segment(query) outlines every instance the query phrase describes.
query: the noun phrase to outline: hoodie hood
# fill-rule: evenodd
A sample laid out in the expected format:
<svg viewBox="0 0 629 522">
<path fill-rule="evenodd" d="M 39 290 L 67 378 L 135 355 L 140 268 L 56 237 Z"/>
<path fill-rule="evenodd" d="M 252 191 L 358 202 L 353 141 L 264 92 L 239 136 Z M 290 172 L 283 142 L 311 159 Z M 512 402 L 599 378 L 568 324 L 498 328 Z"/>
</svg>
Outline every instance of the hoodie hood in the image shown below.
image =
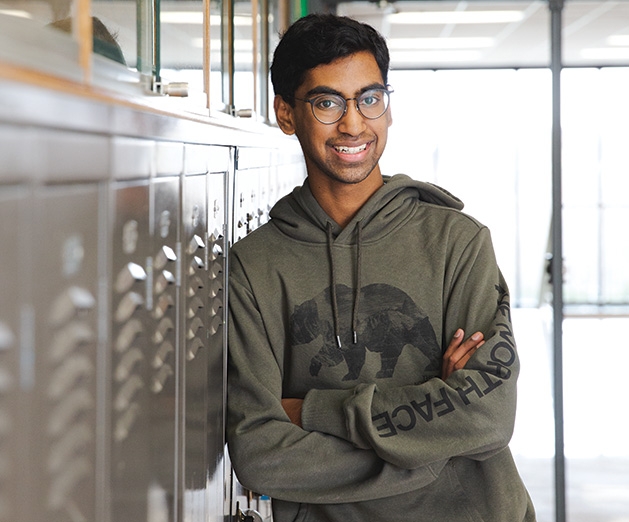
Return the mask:
<svg viewBox="0 0 629 522">
<path fill-rule="evenodd" d="M 459 210 L 463 209 L 463 202 L 443 189 L 433 184 L 415 180 L 406 175 L 400 174 L 390 177 L 384 175 L 384 185 L 367 201 L 348 225 L 343 229 L 328 216 L 315 199 L 306 180 L 303 185 L 294 189 L 292 193 L 281 199 L 271 210 L 270 216 L 281 231 L 294 239 L 309 242 L 319 243 L 328 241 L 328 232 L 330 227 L 336 242 L 346 244 L 355 241 L 354 231 L 358 222 L 362 231 L 362 240 L 375 239 L 406 219 L 418 202 L 423 202 Z"/>
<path fill-rule="evenodd" d="M 313 243 L 326 243 L 331 275 L 330 285 L 334 332 L 338 349 L 342 348 L 337 291 L 334 245 L 356 244 L 356 279 L 354 283 L 354 296 L 351 321 L 353 343 L 357 344 L 357 319 L 360 306 L 362 257 L 362 242 L 380 237 L 404 222 L 415 209 L 418 202 L 422 202 L 462 210 L 463 203 L 447 191 L 429 183 L 417 181 L 405 175 L 398 174 L 392 177 L 384 177 L 384 184 L 363 206 L 346 227 L 342 228 L 328 216 L 315 199 L 306 180 L 302 186 L 295 188 L 293 192 L 279 201 L 272 209 L 270 215 L 274 223 L 283 233 L 297 240 Z"/>
</svg>

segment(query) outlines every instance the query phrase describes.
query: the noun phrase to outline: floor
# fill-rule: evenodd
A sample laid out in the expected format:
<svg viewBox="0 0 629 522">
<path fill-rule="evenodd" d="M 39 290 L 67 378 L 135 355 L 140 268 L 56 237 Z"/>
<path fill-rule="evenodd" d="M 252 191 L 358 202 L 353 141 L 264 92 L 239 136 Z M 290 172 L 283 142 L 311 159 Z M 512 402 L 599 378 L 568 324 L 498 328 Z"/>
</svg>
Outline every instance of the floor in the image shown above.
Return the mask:
<svg viewBox="0 0 629 522">
<path fill-rule="evenodd" d="M 624 332 L 629 329 L 629 318 L 593 319 L 569 318 L 564 321 L 564 421 L 566 464 L 566 522 L 629 522 L 629 436 L 628 409 L 624 400 L 627 385 L 623 370 L 629 366 L 629 340 Z M 554 467 L 554 432 L 551 357 L 548 313 L 542 310 L 513 310 L 514 327 L 522 365 L 519 387 L 518 411 L 515 431 L 511 446 L 524 481 L 535 504 L 539 522 L 555 522 Z"/>
</svg>

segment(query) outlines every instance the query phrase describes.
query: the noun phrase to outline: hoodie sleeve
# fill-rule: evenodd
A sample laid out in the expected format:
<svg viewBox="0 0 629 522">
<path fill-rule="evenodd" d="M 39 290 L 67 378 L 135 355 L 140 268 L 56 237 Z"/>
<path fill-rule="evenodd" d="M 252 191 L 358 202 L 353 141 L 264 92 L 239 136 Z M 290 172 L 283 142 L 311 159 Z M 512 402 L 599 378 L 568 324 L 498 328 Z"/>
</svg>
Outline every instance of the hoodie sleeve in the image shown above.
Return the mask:
<svg viewBox="0 0 629 522">
<path fill-rule="evenodd" d="M 474 238 L 455 256 L 445 274 L 443 332 L 451 337 L 459 326 L 469 334 L 478 330 L 484 333 L 486 342 L 473 356 L 464 369 L 456 371 L 445 381 L 435 378 L 421 384 L 396 388 L 379 389 L 376 384 L 364 384 L 347 391 L 311 390 L 306 396 L 302 412 L 304 429 L 314 432 L 328 433 L 349 441 L 357 447 L 371 449 L 386 462 L 409 469 L 421 468 L 429 463 L 460 456 L 481 460 L 491 456 L 507 446 L 513 432 L 516 402 L 516 386 L 519 364 L 513 335 L 507 286 L 497 266 L 488 229 L 482 227 Z"/>
<path fill-rule="evenodd" d="M 230 267 L 230 304 L 227 436 L 230 457 L 238 479 L 248 489 L 287 501 L 315 503 L 354 502 L 386 497 L 414 490 L 431 483 L 445 466 L 446 460 L 409 470 L 384 461 L 373 449 L 357 447 L 348 440 L 318 431 L 309 432 L 292 425 L 281 406 L 282 390 L 282 364 L 276 357 L 267 335 L 264 323 L 244 271 L 237 258 L 233 256 Z"/>
</svg>

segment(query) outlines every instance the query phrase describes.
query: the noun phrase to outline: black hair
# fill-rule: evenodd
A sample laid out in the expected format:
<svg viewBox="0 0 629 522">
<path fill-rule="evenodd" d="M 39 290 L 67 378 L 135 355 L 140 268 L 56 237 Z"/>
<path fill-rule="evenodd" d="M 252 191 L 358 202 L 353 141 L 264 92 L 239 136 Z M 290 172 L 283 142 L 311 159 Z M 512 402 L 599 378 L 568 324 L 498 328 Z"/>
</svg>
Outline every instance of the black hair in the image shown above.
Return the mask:
<svg viewBox="0 0 629 522">
<path fill-rule="evenodd" d="M 98 17 L 92 17 L 93 43 L 93 52 L 101 55 L 118 62 L 123 65 L 127 65 L 121 48 L 117 40 L 117 34 L 113 34 Z M 49 24 L 49 26 L 63 31 L 67 33 L 72 33 L 72 17 L 67 18 L 55 21 Z"/>
<path fill-rule="evenodd" d="M 343 58 L 361 51 L 367 51 L 373 54 L 386 86 L 389 66 L 389 52 L 384 38 L 373 27 L 347 17 L 330 14 L 310 14 L 294 22 L 283 35 L 275 51 L 271 68 L 271 79 L 275 93 L 292 105 L 296 91 L 303 82 L 306 72 L 320 65 L 328 64 L 339 58 Z"/>
</svg>

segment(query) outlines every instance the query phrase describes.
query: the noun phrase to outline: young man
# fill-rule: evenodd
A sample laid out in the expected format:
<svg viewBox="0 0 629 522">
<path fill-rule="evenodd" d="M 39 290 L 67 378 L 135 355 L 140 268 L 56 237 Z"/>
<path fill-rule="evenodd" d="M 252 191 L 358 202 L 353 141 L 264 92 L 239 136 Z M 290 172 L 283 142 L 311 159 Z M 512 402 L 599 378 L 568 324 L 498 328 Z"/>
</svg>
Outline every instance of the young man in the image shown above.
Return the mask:
<svg viewBox="0 0 629 522">
<path fill-rule="evenodd" d="M 305 158 L 308 180 L 274 206 L 270 222 L 234 245 L 231 253 L 228 400 L 228 444 L 233 465 L 242 485 L 273 498 L 274 522 L 399 522 L 408 520 L 434 522 L 534 522 L 535 513 L 507 446 L 514 425 L 518 361 L 511 327 L 508 289 L 496 264 L 488 229 L 460 211 L 463 203 L 441 189 L 403 176 L 382 177 L 378 163 L 386 143 L 391 117 L 387 76 L 389 59 L 385 42 L 374 29 L 349 19 L 327 15 L 310 15 L 291 25 L 276 48 L 271 73 L 276 96 L 274 104 L 279 128 L 299 139 Z"/>
</svg>

